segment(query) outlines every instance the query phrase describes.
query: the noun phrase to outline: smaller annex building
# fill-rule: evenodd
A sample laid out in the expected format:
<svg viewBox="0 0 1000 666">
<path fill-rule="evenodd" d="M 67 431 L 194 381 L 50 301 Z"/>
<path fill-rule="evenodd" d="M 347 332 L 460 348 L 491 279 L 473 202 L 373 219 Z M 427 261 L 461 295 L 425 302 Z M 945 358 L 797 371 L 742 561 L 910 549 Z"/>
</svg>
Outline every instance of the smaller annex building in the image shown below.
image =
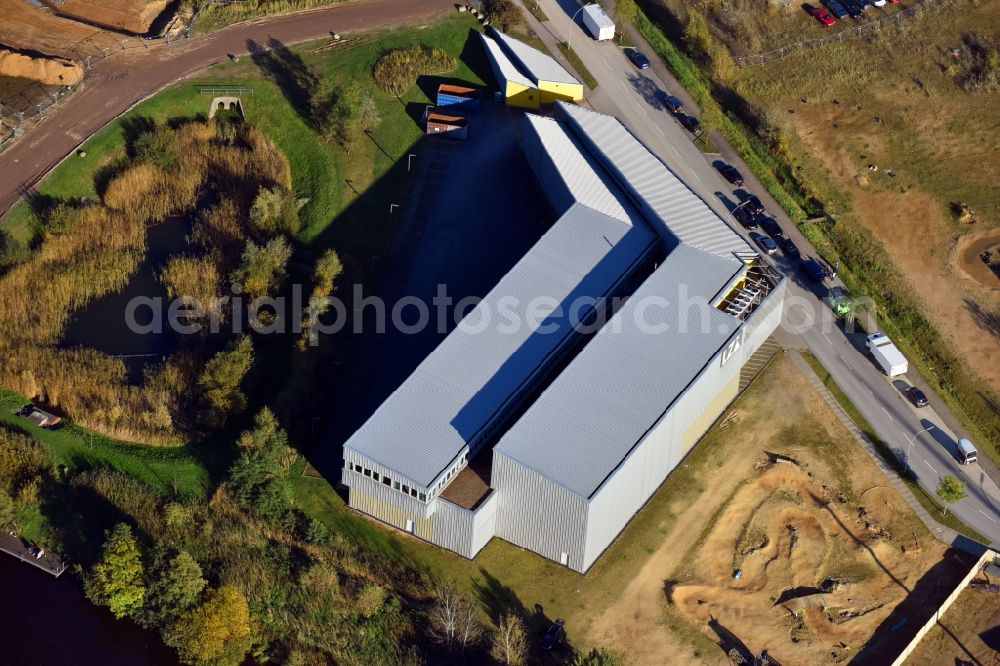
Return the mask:
<svg viewBox="0 0 1000 666">
<path fill-rule="evenodd" d="M 506 104 L 524 108 L 535 108 L 558 101 L 578 102 L 583 99 L 583 85 L 552 57 L 491 27 L 480 36 L 494 75 Z"/>
<path fill-rule="evenodd" d="M 597 560 L 745 385 L 744 368 L 780 323 L 786 282 L 722 219 L 615 118 L 557 101 L 554 118 L 526 114 L 521 146 L 558 219 L 544 235 L 345 443 L 342 481 L 349 489 L 348 506 L 471 559 L 495 536 L 585 573 Z M 488 313 L 514 312 L 518 325 L 489 324 Z M 553 305 L 541 317 L 528 315 L 537 296 Z"/>
</svg>

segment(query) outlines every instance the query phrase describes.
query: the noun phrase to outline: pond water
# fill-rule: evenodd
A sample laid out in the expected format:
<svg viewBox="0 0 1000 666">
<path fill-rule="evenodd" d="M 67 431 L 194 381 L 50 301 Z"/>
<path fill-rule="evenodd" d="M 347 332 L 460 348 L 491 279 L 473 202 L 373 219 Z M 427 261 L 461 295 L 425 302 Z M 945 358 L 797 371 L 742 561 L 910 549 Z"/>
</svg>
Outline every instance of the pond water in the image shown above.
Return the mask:
<svg viewBox="0 0 1000 666">
<path fill-rule="evenodd" d="M 0 663 L 26 666 L 140 664 L 154 666 L 179 664 L 173 651 L 166 647 L 155 632 L 143 629 L 133 622 L 116 620 L 107 609 L 94 606 L 84 596 L 78 581 L 67 573 L 57 579 L 0 552 L 0 588 L 2 595 L 0 608 Z"/>
<path fill-rule="evenodd" d="M 186 244 L 185 236 L 191 231 L 191 220 L 185 216 L 176 216 L 147 229 L 147 256 L 123 290 L 96 300 L 71 318 L 61 344 L 65 348 L 81 346 L 95 349 L 107 354 L 123 356 L 129 373 L 129 380 L 134 383 L 141 382 L 143 368 L 150 362 L 156 363 L 176 349 L 176 341 L 173 334 L 166 329 L 159 333 L 137 333 L 130 330 L 126 318 L 127 305 L 137 296 L 158 299 L 161 320 L 166 322 L 167 292 L 156 277 L 168 256 L 185 250 Z M 136 311 L 136 322 L 148 323 L 153 314 L 145 305 Z"/>
</svg>

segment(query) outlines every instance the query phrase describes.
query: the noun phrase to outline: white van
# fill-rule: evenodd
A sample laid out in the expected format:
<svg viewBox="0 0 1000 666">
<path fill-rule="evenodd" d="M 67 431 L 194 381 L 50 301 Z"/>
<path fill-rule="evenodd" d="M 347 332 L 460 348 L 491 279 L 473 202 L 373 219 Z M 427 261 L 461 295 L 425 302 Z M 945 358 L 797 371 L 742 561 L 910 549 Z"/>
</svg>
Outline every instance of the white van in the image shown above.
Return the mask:
<svg viewBox="0 0 1000 666">
<path fill-rule="evenodd" d="M 978 454 L 977 450 L 969 439 L 965 438 L 961 438 L 958 442 L 958 456 L 960 464 L 971 464 L 976 462 Z"/>
</svg>

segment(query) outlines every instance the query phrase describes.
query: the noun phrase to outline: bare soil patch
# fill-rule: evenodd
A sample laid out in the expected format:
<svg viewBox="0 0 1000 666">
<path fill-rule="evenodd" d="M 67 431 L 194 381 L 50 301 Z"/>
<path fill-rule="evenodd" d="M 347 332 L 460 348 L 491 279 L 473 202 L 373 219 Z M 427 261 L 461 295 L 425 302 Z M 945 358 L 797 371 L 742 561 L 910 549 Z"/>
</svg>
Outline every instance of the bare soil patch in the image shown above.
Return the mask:
<svg viewBox="0 0 1000 666">
<path fill-rule="evenodd" d="M 88 23 L 104 26 L 137 34 L 146 34 L 156 19 L 168 6 L 170 0 L 66 0 L 59 7 L 58 11 L 61 15 L 82 20 Z"/>
<path fill-rule="evenodd" d="M 679 498 L 671 507 L 680 515 L 661 545 L 623 590 L 620 600 L 605 611 L 593 624 L 594 641 L 628 653 L 631 663 L 727 663 L 726 651 L 734 644 L 758 654 L 765 649 L 782 663 L 827 663 L 856 654 L 920 579 L 941 558 L 945 548 L 933 538 L 839 422 L 790 361 L 780 357 L 700 445 L 704 457 L 692 458 L 692 472 L 700 480 L 698 493 Z M 796 462 L 773 462 L 775 453 L 790 457 Z"/>
</svg>

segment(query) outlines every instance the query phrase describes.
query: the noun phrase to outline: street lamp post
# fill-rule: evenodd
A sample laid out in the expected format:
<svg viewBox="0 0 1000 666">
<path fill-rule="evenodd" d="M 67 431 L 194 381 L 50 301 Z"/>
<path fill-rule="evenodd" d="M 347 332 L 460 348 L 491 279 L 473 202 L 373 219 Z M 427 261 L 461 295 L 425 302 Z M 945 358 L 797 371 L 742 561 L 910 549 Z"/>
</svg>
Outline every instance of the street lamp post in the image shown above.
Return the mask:
<svg viewBox="0 0 1000 666">
<path fill-rule="evenodd" d="M 924 433 L 932 430 L 936 427 L 933 424 L 917 432 L 911 437 L 908 438 L 908 445 L 906 454 L 907 471 L 912 472 L 912 468 L 910 464 L 910 453 L 917 437 Z"/>
<path fill-rule="evenodd" d="M 572 25 L 575 26 L 576 18 L 581 11 L 587 6 L 598 3 L 591 2 L 583 5 L 572 15 L 571 20 Z M 567 50 L 571 50 L 571 39 L 573 30 L 571 26 L 570 32 L 567 38 Z"/>
</svg>

